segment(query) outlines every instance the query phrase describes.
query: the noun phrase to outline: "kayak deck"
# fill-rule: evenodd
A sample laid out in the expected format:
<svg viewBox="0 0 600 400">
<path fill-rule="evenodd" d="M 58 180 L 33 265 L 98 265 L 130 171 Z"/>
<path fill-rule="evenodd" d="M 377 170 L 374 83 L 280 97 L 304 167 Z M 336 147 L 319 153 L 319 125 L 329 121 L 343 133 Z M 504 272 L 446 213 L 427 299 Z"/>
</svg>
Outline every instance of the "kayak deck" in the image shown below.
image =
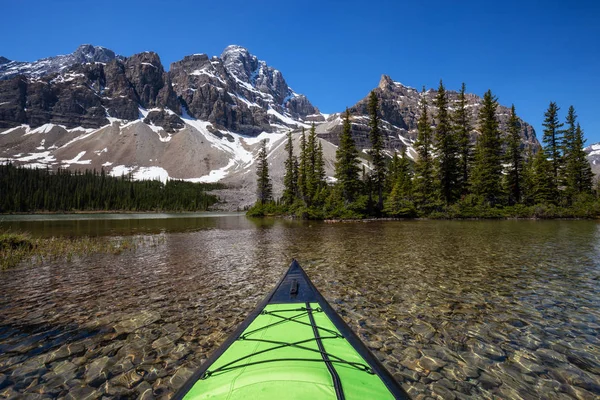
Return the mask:
<svg viewBox="0 0 600 400">
<path fill-rule="evenodd" d="M 174 398 L 195 399 L 312 399 L 383 399 L 408 398 L 404 391 L 358 339 L 314 287 L 295 259 L 288 272 L 276 288 L 249 316 L 236 331 L 184 385 Z"/>
</svg>

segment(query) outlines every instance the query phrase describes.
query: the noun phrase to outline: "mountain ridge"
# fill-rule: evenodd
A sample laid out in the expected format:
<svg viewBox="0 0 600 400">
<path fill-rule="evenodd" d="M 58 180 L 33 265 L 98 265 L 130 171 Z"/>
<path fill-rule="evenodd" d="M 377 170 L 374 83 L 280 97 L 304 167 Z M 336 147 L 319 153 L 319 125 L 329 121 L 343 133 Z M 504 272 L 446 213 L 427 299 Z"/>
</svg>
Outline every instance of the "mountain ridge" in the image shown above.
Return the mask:
<svg viewBox="0 0 600 400">
<path fill-rule="evenodd" d="M 144 52 L 125 57 L 116 55 L 108 62 L 75 63 L 55 73 L 55 65 L 45 74 L 38 68 L 29 76 L 23 74 L 0 80 L 0 160 L 38 167 L 101 168 L 112 174 L 131 173 L 137 178 L 176 178 L 209 182 L 220 180 L 243 192 L 247 204 L 254 194 L 253 159 L 260 140 L 268 140 L 274 176 L 282 175 L 284 156 L 282 152 L 285 133 L 291 130 L 297 142 L 301 129 L 308 129 L 313 122 L 326 151 L 327 172 L 332 176 L 335 150 L 342 125 L 342 113 L 324 115 L 303 95 L 299 94 L 288 85 L 282 73 L 240 46 L 230 45 L 218 57 L 201 53 L 193 54 L 171 63 L 168 72 L 155 52 Z M 415 159 L 416 122 L 420 114 L 419 104 L 423 96 L 428 100 L 432 126 L 436 124 L 433 100 L 437 92 L 431 89 L 424 93 L 395 81 L 389 75 L 383 75 L 374 90 L 379 99 L 386 154 L 405 148 L 409 156 Z M 370 148 L 366 96 L 350 108 L 353 135 L 360 150 Z M 533 127 L 521 119 L 522 146 L 536 150 L 540 147 Z M 472 140 L 477 138 L 477 112 L 481 104 L 481 97 L 467 93 L 468 106 L 471 110 Z M 502 130 L 506 127 L 510 109 L 499 104 L 497 116 Z M 80 46 L 86 59 L 108 54 L 107 49 L 91 52 Z M 456 100 L 457 92 L 448 90 L 450 108 Z M 364 164 L 369 167 L 363 150 Z M 275 184 L 275 195 L 281 188 Z"/>
</svg>

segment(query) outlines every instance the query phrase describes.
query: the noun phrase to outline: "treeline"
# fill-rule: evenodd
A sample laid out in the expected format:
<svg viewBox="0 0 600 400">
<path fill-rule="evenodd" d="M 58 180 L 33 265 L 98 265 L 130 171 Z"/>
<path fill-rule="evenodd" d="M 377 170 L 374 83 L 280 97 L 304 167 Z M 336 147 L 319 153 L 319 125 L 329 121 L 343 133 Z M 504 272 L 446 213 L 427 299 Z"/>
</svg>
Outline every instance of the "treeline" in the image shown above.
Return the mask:
<svg viewBox="0 0 600 400">
<path fill-rule="evenodd" d="M 96 171 L 74 172 L 62 169 L 55 172 L 45 169 L 30 169 L 9 164 L 0 166 L 0 213 L 45 211 L 56 212 L 81 211 L 205 211 L 219 199 L 206 191 L 221 188 L 221 184 L 194 183 L 175 180 L 170 180 L 165 184 L 159 181 L 134 181 L 130 175 L 115 177 L 107 175 L 104 170 Z"/>
<path fill-rule="evenodd" d="M 258 167 L 258 202 L 249 211 L 249 215 L 286 214 L 306 218 L 427 217 L 451 218 L 504 217 L 590 217 L 600 215 L 599 189 L 594 187 L 592 171 L 583 149 L 585 141 L 573 105 L 569 108 L 564 124 L 558 117 L 559 108 L 553 101 L 545 113 L 542 149 L 525 149 L 521 136 L 521 126 L 513 104 L 506 132 L 501 132 L 496 114 L 498 101 L 491 91 L 485 93 L 476 128 L 470 125 L 471 118 L 464 83 L 452 112 L 446 90 L 441 80 L 434 102 L 437 115 L 429 115 L 426 95 L 422 96 L 417 139 L 413 146 L 418 156 L 414 162 L 403 151 L 390 159 L 384 152 L 383 138 L 380 128 L 379 103 L 375 92 L 370 93 L 368 105 L 371 147 L 369 171 L 362 166 L 352 135 L 350 116 L 347 109 L 336 155 L 334 184 L 326 183 L 322 150 L 313 125 L 307 139 L 302 131 L 299 158 L 294 155 L 292 137 L 289 132 L 286 148 L 288 153 L 283 196 L 273 202 L 265 145 L 260 153 Z M 475 128 L 479 133 L 475 145 L 469 138 Z"/>
</svg>

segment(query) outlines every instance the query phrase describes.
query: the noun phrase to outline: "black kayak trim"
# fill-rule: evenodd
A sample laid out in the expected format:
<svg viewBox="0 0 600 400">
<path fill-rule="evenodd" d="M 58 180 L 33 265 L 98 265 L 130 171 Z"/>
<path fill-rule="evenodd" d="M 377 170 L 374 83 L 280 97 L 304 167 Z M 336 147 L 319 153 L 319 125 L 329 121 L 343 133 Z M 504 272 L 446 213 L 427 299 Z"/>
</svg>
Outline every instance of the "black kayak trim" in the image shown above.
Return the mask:
<svg viewBox="0 0 600 400">
<path fill-rule="evenodd" d="M 294 258 L 288 270 L 275 287 L 257 306 L 235 330 L 187 380 L 171 399 L 180 400 L 190 391 L 197 381 L 204 378 L 207 371 L 214 362 L 237 340 L 268 304 L 297 303 L 302 306 L 315 302 L 319 304 L 321 309 L 327 316 L 342 335 L 367 363 L 372 373 L 376 374 L 395 398 L 400 400 L 411 399 L 401 386 L 338 314 L 318 291 L 297 261 Z M 328 366 L 332 364 L 331 360 L 325 361 Z M 338 396 L 338 388 L 336 384 L 335 389 Z M 309 305 L 305 306 L 310 309 Z"/>
</svg>

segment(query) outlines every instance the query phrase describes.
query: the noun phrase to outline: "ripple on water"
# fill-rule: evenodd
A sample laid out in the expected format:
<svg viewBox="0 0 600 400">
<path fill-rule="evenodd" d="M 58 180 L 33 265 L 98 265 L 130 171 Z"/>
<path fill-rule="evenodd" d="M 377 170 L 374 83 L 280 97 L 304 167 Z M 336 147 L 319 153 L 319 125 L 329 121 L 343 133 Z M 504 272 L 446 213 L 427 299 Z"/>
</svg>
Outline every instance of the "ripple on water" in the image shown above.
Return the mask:
<svg viewBox="0 0 600 400">
<path fill-rule="evenodd" d="M 597 398 L 600 394 L 600 224 L 588 221 L 425 221 L 358 224 L 332 224 L 261 221 L 255 225 L 239 217 L 216 219 L 187 233 L 162 233 L 155 245 L 119 255 L 98 255 L 66 263 L 52 262 L 36 267 L 23 267 L 0 274 L 0 398 L 27 393 L 38 396 L 79 398 L 90 397 L 156 398 L 171 395 L 225 338 L 277 281 L 293 256 L 299 260 L 319 289 L 409 393 L 420 398 Z"/>
</svg>

